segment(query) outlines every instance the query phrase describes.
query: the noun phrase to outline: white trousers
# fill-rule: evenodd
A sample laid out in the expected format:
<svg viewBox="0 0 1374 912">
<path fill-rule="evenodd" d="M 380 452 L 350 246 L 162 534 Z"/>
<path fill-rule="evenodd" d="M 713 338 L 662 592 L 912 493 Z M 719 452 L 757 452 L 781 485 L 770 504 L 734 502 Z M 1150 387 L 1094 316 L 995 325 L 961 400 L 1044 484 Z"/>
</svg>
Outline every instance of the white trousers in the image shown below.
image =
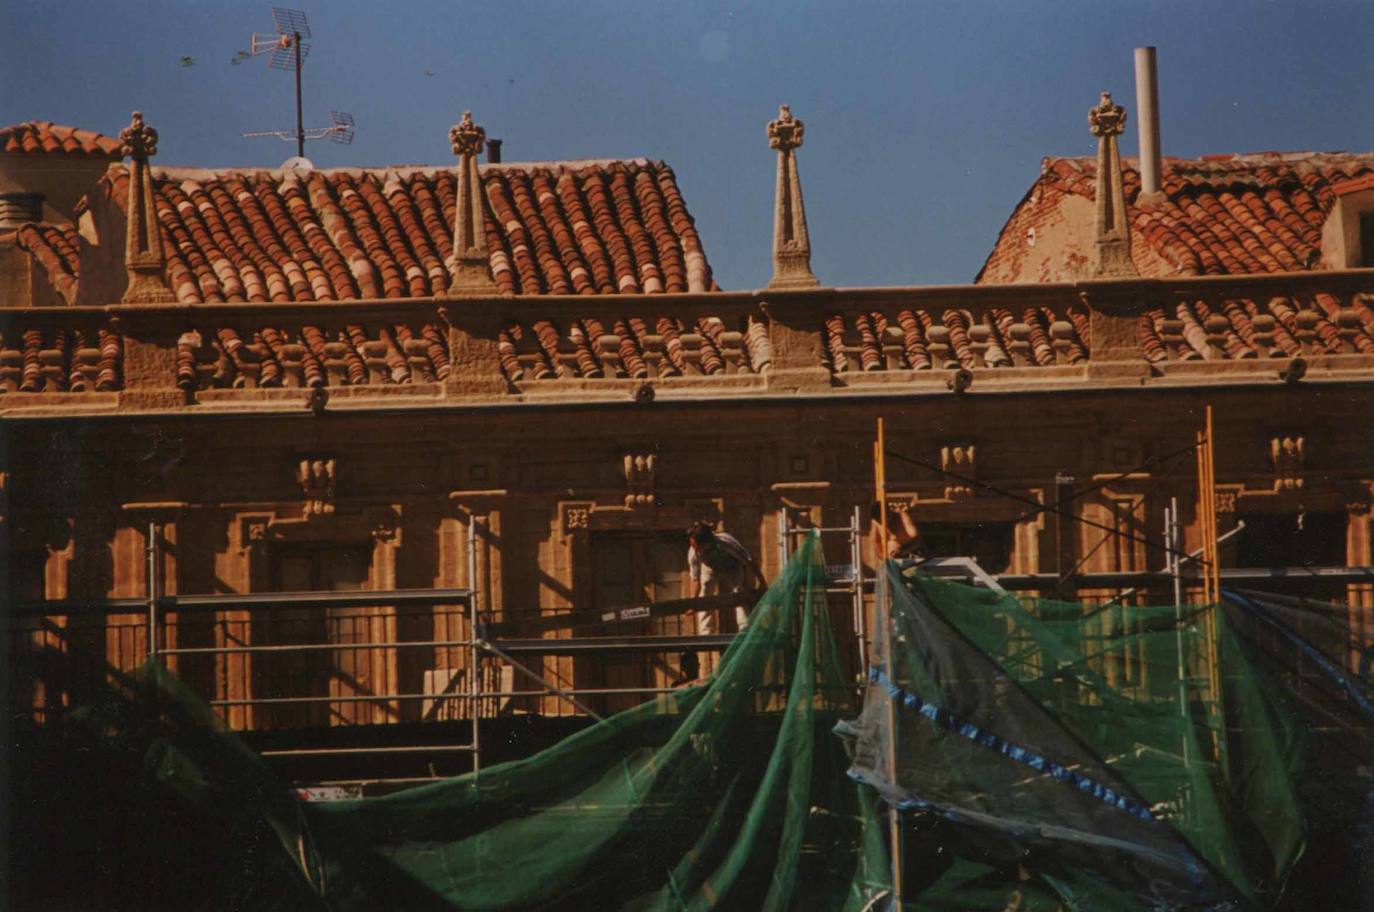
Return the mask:
<svg viewBox="0 0 1374 912">
<path fill-rule="evenodd" d="M 743 572 L 734 572 L 719 574 L 712 572 L 709 567 L 702 567 L 701 583 L 702 587 L 701 595 L 717 595 L 722 592 L 731 593 L 741 593 L 743 589 Z M 716 611 L 696 611 L 697 634 L 713 634 L 719 632 Z M 748 622 L 748 606 L 741 603 L 733 607 L 738 631 L 746 630 Z"/>
</svg>

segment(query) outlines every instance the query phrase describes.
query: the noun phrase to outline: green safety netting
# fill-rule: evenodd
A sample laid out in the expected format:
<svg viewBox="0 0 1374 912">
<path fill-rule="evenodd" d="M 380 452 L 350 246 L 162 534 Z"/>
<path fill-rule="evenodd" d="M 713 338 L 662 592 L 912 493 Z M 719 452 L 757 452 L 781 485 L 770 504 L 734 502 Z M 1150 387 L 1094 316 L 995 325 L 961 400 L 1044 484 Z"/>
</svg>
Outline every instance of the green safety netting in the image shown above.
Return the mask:
<svg viewBox="0 0 1374 912">
<path fill-rule="evenodd" d="M 752 613 L 711 679 L 603 720 L 534 757 L 381 797 L 320 803 L 305 802 L 197 698 L 154 662 L 131 688 L 138 696 L 97 714 L 103 738 L 133 745 L 160 793 L 171 790 L 196 821 L 184 846 L 124 846 L 125 858 L 142 851 L 185 858 L 213 843 L 220 879 L 177 908 L 468 909 L 766 909 L 875 910 L 892 908 L 887 806 L 899 807 L 905 910 L 1094 910 L 1311 908 L 1318 888 L 1323 908 L 1364 908 L 1374 894 L 1374 696 L 1368 681 L 1346 672 L 1349 626 L 1333 607 L 1236 592 L 1217 608 L 1086 605 L 1015 597 L 934 579 L 890 562 L 879 580 L 877 614 L 892 625 L 876 624 L 867 692 L 859 717 L 831 635 L 819 543 L 808 538 Z"/>
<path fill-rule="evenodd" d="M 935 579 L 890 563 L 879 583 L 879 600 L 893 620 L 890 631 L 876 630 L 864 711 L 840 730 L 855 743 L 853 774 L 904 811 L 905 895 L 915 909 L 1276 909 L 1305 847 L 1318 844 L 1342 886 L 1307 884 L 1327 898 L 1345 897 L 1326 908 L 1363 908 L 1374 896 L 1374 793 L 1370 682 L 1343 673 L 1341 659 L 1304 636 L 1297 608 L 1266 596 L 1232 593 L 1216 608 L 1107 605 L 1099 607 L 1019 597 Z M 1312 894 L 1292 908 L 1312 908 Z M 1329 609 L 1320 620 L 1337 629 Z"/>
<path fill-rule="evenodd" d="M 248 808 L 265 815 L 310 888 L 329 909 L 852 909 L 871 908 L 886 892 L 890 872 L 875 799 L 846 776 L 848 757 L 830 729 L 853 709 L 853 686 L 843 678 L 827 618 L 820 548 L 813 537 L 803 545 L 752 612 L 748 629 L 731 644 L 709 683 L 668 694 L 601 722 L 530 758 L 381 797 L 318 803 L 302 802 L 235 738 L 221 730 L 209 710 L 156 664 L 145 669 L 166 728 L 148 754 L 157 777 L 208 813 L 235 814 Z"/>
</svg>

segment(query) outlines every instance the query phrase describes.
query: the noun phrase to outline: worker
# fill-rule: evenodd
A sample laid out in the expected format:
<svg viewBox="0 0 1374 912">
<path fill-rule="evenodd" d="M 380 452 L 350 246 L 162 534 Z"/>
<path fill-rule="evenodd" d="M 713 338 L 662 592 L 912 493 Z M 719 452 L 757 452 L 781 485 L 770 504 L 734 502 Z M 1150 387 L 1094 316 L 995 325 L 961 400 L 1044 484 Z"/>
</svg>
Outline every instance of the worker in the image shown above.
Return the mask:
<svg viewBox="0 0 1374 912">
<path fill-rule="evenodd" d="M 903 509 L 888 508 L 887 515 L 886 554 L 883 547 L 884 542 L 881 506 L 876 500 L 870 507 L 870 537 L 873 547 L 873 553 L 880 559 L 920 558 L 922 544 L 918 526 L 916 522 L 914 506 Z"/>
<path fill-rule="evenodd" d="M 688 531 L 689 546 L 687 555 L 691 598 L 724 593 L 739 593 L 744 591 L 747 576 L 757 580 L 761 587 L 766 587 L 766 583 L 749 551 L 734 537 L 723 531 L 715 531 L 707 522 L 696 522 Z M 696 614 L 698 634 L 717 633 L 716 612 L 699 610 Z M 748 624 L 748 607 L 742 603 L 734 607 L 738 630 L 743 631 Z"/>
</svg>

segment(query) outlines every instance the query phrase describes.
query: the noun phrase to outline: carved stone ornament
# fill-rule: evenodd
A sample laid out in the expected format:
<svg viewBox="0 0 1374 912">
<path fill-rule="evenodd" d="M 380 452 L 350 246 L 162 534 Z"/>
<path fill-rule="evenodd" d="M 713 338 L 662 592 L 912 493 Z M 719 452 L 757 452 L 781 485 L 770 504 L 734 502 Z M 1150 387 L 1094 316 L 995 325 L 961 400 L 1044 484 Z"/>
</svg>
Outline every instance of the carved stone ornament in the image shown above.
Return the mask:
<svg viewBox="0 0 1374 912">
<path fill-rule="evenodd" d="M 1302 473 L 1306 455 L 1303 437 L 1276 437 L 1271 440 L 1270 453 L 1275 475 L 1274 491 L 1295 491 L 1301 489 L 1304 483 Z"/>
<path fill-rule="evenodd" d="M 157 152 L 158 133 L 155 129 L 145 124 L 140 111 L 133 111 L 130 126 L 121 130 L 119 137 L 121 144 L 121 155 L 132 158 L 136 161 L 145 161 Z"/>
<path fill-rule="evenodd" d="M 626 507 L 635 508 L 652 506 L 656 503 L 655 486 L 656 455 L 652 453 L 626 453 L 623 458 L 624 472 L 628 490 L 625 500 Z"/>
<path fill-rule="evenodd" d="M 564 534 L 587 530 L 590 526 L 591 515 L 595 508 L 594 503 L 567 503 L 562 505 L 562 525 Z"/>
<path fill-rule="evenodd" d="M 769 288 L 800 288 L 815 287 L 819 284 L 810 267 L 811 248 L 795 152 L 802 145 L 804 123 L 792 115 L 787 105 L 780 105 L 778 118 L 768 123 L 767 132 L 770 147 L 778 152 L 775 201 L 775 218 L 773 252 L 774 271 L 769 283 Z"/>
<path fill-rule="evenodd" d="M 470 111 L 464 111 L 460 123 L 450 128 L 449 135 L 452 151 L 459 157 L 452 257 L 448 263 L 451 277 L 449 294 L 493 293 L 497 288 L 491 276 L 482 202 L 483 192 L 476 156 L 483 150 L 486 139 L 486 131 L 473 122 Z"/>
<path fill-rule="evenodd" d="M 242 519 L 241 532 L 241 545 L 246 550 L 262 545 L 268 541 L 271 522 L 271 517 L 264 515 L 260 516 L 250 516 Z"/>
<path fill-rule="evenodd" d="M 789 105 L 780 105 L 778 118 L 769 122 L 767 132 L 770 147 L 777 150 L 788 151 L 798 148 L 802 145 L 804 133 L 804 122 L 792 116 Z"/>
<path fill-rule="evenodd" d="M 1121 105 L 1113 103 L 1109 92 L 1103 91 L 1100 96 L 1100 104 L 1089 111 L 1089 122 L 1092 135 L 1100 137 L 1107 136 L 1117 136 L 1124 132 L 1127 119 L 1127 112 Z"/>
<path fill-rule="evenodd" d="M 165 261 L 155 207 L 152 182 L 148 159 L 157 152 L 158 132 L 144 123 L 141 112 L 133 111 L 130 125 L 120 132 L 121 154 L 132 158 L 126 212 L 127 217 L 125 263 L 128 283 L 121 302 L 134 304 L 170 303 L 176 298 L 166 284 L 164 273 Z"/>
<path fill-rule="evenodd" d="M 940 453 L 940 463 L 942 471 L 952 473 L 966 479 L 973 479 L 976 475 L 975 446 L 967 443 L 942 446 Z M 973 496 L 974 490 L 968 483 L 946 475 L 945 498 L 952 500 L 966 499 Z"/>
<path fill-rule="evenodd" d="M 1236 490 L 1219 489 L 1214 491 L 1214 498 L 1215 510 L 1217 514 L 1234 514 L 1236 511 L 1239 492 Z"/>
<path fill-rule="evenodd" d="M 486 132 L 484 128 L 475 124 L 470 111 L 463 111 L 460 123 L 451 127 L 449 133 L 450 142 L 453 154 L 459 156 L 480 154 L 485 146 L 486 138 Z"/>
<path fill-rule="evenodd" d="M 1123 107 L 1112 102 L 1110 93 L 1102 91 L 1100 104 L 1089 112 L 1090 130 L 1098 139 L 1097 171 L 1095 183 L 1095 235 L 1096 257 L 1093 269 L 1094 277 L 1130 277 L 1138 274 L 1131 256 L 1130 237 L 1123 178 L 1117 139 L 1126 126 L 1127 114 Z"/>
<path fill-rule="evenodd" d="M 398 542 L 400 531 L 400 516 L 397 510 L 391 507 L 383 507 L 368 511 L 366 518 L 371 537 L 377 542 L 387 544 L 394 544 Z"/>
<path fill-rule="evenodd" d="M 304 513 L 308 517 L 334 512 L 334 500 L 337 478 L 337 461 L 333 458 L 300 459 L 297 474 L 297 480 L 300 485 L 305 499 Z"/>
</svg>

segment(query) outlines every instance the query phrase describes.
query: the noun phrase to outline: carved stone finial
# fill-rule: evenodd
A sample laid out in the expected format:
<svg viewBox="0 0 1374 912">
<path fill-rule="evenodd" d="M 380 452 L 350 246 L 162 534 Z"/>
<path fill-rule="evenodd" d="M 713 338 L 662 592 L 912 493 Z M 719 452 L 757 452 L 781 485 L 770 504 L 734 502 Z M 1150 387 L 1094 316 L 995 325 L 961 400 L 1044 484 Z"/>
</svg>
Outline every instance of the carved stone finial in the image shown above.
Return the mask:
<svg viewBox="0 0 1374 912">
<path fill-rule="evenodd" d="M 481 153 L 485 145 L 486 135 L 484 128 L 475 124 L 469 111 L 464 111 L 461 118 L 460 123 L 450 128 L 449 135 L 453 154 L 460 156 L 467 155 L 477 155 Z"/>
<path fill-rule="evenodd" d="M 792 150 L 800 147 L 803 143 L 804 123 L 792 115 L 789 106 L 784 104 L 779 107 L 779 118 L 768 123 L 767 132 L 770 148 L 781 150 Z"/>
<path fill-rule="evenodd" d="M 1121 105 L 1113 103 L 1109 92 L 1105 91 L 1101 93 L 1099 106 L 1089 110 L 1089 122 L 1092 135 L 1097 136 L 1116 136 L 1124 132 L 1127 119 L 1127 112 Z"/>
<path fill-rule="evenodd" d="M 449 294 L 493 293 L 497 289 L 491 275 L 482 201 L 483 192 L 477 159 L 485 145 L 486 131 L 474 123 L 470 111 L 464 111 L 460 123 L 450 128 L 449 135 L 452 150 L 459 158 L 453 248 L 453 256 L 449 263 L 451 278 Z"/>
<path fill-rule="evenodd" d="M 811 269 L 810 260 L 811 251 L 802 194 L 794 151 L 801 146 L 804 132 L 804 123 L 792 115 L 788 105 L 780 105 L 778 118 L 768 123 L 767 132 L 770 147 L 778 152 L 778 161 L 775 206 L 775 224 L 773 250 L 774 272 L 769 284 L 769 288 L 797 288 L 814 287 L 819 284 Z"/>
<path fill-rule="evenodd" d="M 1097 254 L 1092 276 L 1106 278 L 1125 278 L 1139 275 L 1131 258 L 1129 226 L 1117 137 L 1123 132 L 1128 116 L 1123 107 L 1112 102 L 1110 93 L 1103 91 L 1097 107 L 1090 109 L 1088 118 L 1091 133 L 1098 138 L 1097 174 L 1095 191 L 1096 205 L 1095 237 Z"/>
<path fill-rule="evenodd" d="M 158 132 L 153 128 L 146 126 L 140 111 L 132 111 L 130 125 L 122 130 L 119 136 L 121 143 L 121 155 L 143 161 L 157 153 Z"/>
<path fill-rule="evenodd" d="M 133 111 L 130 126 L 120 132 L 121 153 L 131 158 L 127 219 L 125 261 L 128 283 L 121 302 L 136 304 L 172 303 L 176 297 L 167 286 L 164 275 L 165 261 L 156 213 L 152 182 L 148 160 L 157 150 L 158 135 L 156 130 L 146 125 L 140 111 Z"/>
</svg>

